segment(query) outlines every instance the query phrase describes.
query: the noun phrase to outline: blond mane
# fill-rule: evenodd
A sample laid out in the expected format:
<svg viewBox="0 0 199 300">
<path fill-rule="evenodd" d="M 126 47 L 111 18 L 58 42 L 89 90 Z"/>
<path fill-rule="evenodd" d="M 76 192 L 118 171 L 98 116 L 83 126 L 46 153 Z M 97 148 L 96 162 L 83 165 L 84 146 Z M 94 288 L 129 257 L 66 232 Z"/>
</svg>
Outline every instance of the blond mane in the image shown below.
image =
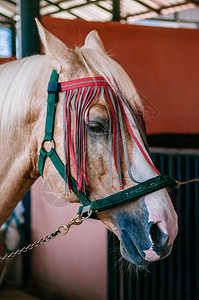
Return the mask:
<svg viewBox="0 0 199 300">
<path fill-rule="evenodd" d="M 23 59 L 10 62 L 0 66 L 0 127 L 1 137 L 5 134 L 10 135 L 14 133 L 19 129 L 22 122 L 25 119 L 30 103 L 32 97 L 36 87 L 40 86 L 41 88 L 46 89 L 46 86 L 42 86 L 41 81 L 44 83 L 44 77 L 47 82 L 47 77 L 49 74 L 50 66 L 50 62 L 47 55 L 37 55 Z M 129 77 L 120 65 L 117 63 L 106 54 L 97 50 L 83 46 L 83 47 L 74 49 L 78 59 L 82 62 L 89 73 L 92 76 L 97 74 L 106 78 L 106 79 L 115 91 L 121 93 L 124 97 L 130 101 L 132 105 L 143 111 L 143 108 L 135 88 Z"/>
<path fill-rule="evenodd" d="M 20 128 L 21 122 L 25 119 L 35 87 L 44 75 L 47 66 L 47 60 L 44 56 L 38 55 L 33 56 L 19 60 L 14 61 L 4 64 L 0 66 L 0 126 L 1 136 L 5 134 L 9 135 L 13 134 L 16 130 Z"/>
<path fill-rule="evenodd" d="M 90 75 L 93 76 L 93 71 L 102 76 L 107 80 L 116 93 L 118 93 L 131 102 L 132 105 L 135 106 L 143 113 L 143 107 L 141 103 L 140 99 L 135 87 L 127 74 L 121 66 L 117 62 L 112 59 L 106 54 L 101 51 L 83 46 L 83 47 L 74 49 L 78 57 L 84 64 Z"/>
</svg>

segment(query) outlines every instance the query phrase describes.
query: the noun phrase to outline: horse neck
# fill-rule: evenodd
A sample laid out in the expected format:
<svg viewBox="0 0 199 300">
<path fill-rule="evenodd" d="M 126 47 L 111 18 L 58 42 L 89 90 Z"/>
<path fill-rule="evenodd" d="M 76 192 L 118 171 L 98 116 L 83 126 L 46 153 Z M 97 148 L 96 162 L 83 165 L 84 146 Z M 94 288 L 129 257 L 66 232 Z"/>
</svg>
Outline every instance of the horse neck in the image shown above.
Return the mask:
<svg viewBox="0 0 199 300">
<path fill-rule="evenodd" d="M 0 225 L 5 221 L 15 207 L 32 185 L 39 175 L 36 167 L 38 158 L 38 136 L 43 135 L 44 127 L 44 117 L 46 106 L 46 88 L 50 70 L 46 70 L 47 74 L 42 74 L 41 81 L 36 80 L 34 87 L 35 90 L 28 94 L 31 95 L 31 99 L 25 99 L 28 103 L 28 107 L 26 112 L 26 116 L 20 120 L 20 127 L 13 131 L 4 132 L 1 138 L 0 150 L 1 152 L 0 165 Z"/>
</svg>

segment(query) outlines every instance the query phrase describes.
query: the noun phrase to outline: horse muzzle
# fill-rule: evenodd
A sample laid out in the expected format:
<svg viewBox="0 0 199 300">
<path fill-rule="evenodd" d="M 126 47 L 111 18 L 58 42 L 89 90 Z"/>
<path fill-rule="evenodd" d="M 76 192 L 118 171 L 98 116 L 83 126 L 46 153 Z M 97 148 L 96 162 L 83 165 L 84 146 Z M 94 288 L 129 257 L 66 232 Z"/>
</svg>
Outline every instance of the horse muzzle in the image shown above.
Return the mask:
<svg viewBox="0 0 199 300">
<path fill-rule="evenodd" d="M 134 208 L 133 206 L 131 211 L 129 207 L 120 212 L 119 211 L 115 213 L 115 222 L 117 229 L 117 234 L 119 238 L 120 242 L 120 247 L 122 256 L 127 260 L 132 263 L 141 266 L 145 266 L 152 262 L 157 261 L 169 255 L 171 251 L 174 240 L 177 234 L 177 228 L 170 226 L 171 220 L 173 223 L 171 224 L 176 224 L 175 219 L 176 219 L 174 214 L 173 219 L 168 219 L 165 210 L 162 211 L 162 218 L 155 220 L 149 220 L 149 212 L 146 205 L 145 198 L 143 197 L 136 202 Z"/>
<path fill-rule="evenodd" d="M 157 224 L 150 224 L 146 234 L 142 228 L 136 229 L 132 229 L 130 225 L 126 226 L 120 229 L 120 247 L 122 256 L 128 261 L 136 265 L 141 266 L 146 266 L 150 263 L 157 261 L 169 255 L 172 249 L 172 245 L 169 245 L 169 237 L 164 233 L 160 230 Z"/>
</svg>

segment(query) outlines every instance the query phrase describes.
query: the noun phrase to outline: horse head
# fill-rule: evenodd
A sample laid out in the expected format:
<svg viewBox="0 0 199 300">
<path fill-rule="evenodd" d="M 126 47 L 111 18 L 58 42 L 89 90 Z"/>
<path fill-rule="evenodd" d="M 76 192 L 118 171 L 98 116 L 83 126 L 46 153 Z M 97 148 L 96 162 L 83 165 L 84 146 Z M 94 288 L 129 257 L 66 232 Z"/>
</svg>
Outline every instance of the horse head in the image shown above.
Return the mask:
<svg viewBox="0 0 199 300">
<path fill-rule="evenodd" d="M 78 79 L 89 81 L 103 80 L 108 87 L 97 86 L 97 92 L 88 106 L 84 105 L 84 114 L 76 102 L 85 96 L 86 91 L 73 90 L 73 94 L 60 93 L 56 109 L 53 137 L 56 151 L 63 162 L 67 160 L 68 166 L 68 173 L 77 179 L 79 189 L 83 191 L 92 202 L 119 192 L 120 190 L 129 188 L 156 176 L 158 172 L 152 163 L 146 148 L 146 143 L 139 127 L 143 127 L 143 118 L 144 110 L 134 86 L 122 67 L 108 56 L 96 31 L 92 31 L 86 38 L 84 46 L 80 48 L 71 49 L 64 44 L 60 40 L 43 28 L 41 24 L 37 22 L 41 39 L 44 46 L 49 66 L 57 71 L 59 75 L 59 81 L 72 84 Z M 144 266 L 151 262 L 167 256 L 170 252 L 177 233 L 177 217 L 166 189 L 165 188 L 144 196 L 126 204 L 97 213 L 97 217 L 112 231 L 117 235 L 120 241 L 121 254 L 126 260 L 140 266 Z M 47 158 L 43 172 L 44 179 L 55 193 L 59 194 L 69 202 L 78 202 L 77 198 L 72 192 L 68 193 L 64 182 L 51 162 Z M 42 141 L 43 137 L 44 119 L 40 119 L 40 131 L 37 127 L 38 146 Z M 65 127 L 65 142 L 68 146 L 63 147 L 63 127 Z M 85 124 L 85 131 L 78 128 L 84 125 L 77 124 Z M 116 104 L 114 97 L 119 97 Z M 46 141 L 46 148 L 50 147 Z M 92 90 L 87 90 L 88 95 Z M 40 118 L 45 118 L 43 113 Z"/>
</svg>

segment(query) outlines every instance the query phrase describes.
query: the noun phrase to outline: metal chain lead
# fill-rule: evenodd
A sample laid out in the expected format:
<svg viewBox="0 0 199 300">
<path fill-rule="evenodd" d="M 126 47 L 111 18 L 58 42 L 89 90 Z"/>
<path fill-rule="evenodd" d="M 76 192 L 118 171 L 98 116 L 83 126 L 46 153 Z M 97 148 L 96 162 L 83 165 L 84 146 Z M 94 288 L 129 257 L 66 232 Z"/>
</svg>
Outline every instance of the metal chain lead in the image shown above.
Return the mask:
<svg viewBox="0 0 199 300">
<path fill-rule="evenodd" d="M 72 219 L 69 223 L 59 226 L 55 232 L 48 235 L 44 238 L 42 238 L 32 243 L 27 246 L 25 246 L 22 248 L 5 255 L 5 256 L 0 257 L 0 262 L 2 262 L 11 258 L 13 258 L 37 247 L 53 239 L 57 236 L 59 235 L 62 236 L 67 234 L 69 230 L 72 225 L 79 225 L 83 222 L 83 218 L 79 216 L 76 218 Z"/>
</svg>

